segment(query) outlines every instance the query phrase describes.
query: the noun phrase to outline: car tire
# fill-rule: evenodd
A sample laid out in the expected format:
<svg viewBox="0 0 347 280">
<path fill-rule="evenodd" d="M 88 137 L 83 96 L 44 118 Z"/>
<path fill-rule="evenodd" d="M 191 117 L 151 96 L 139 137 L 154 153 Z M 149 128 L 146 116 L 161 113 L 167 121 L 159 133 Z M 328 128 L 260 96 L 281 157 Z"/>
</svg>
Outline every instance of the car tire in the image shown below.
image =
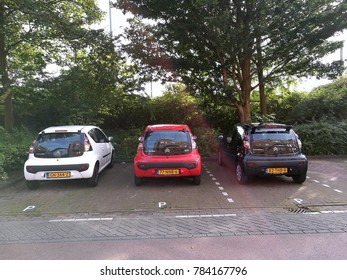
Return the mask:
<svg viewBox="0 0 347 280">
<path fill-rule="evenodd" d="M 40 184 L 40 182 L 38 181 L 26 181 L 26 185 L 30 190 L 34 190 L 38 188 Z"/>
<path fill-rule="evenodd" d="M 294 182 L 294 183 L 299 184 L 301 184 L 305 182 L 306 178 L 306 173 L 301 174 L 293 175 L 292 178 Z"/>
<path fill-rule="evenodd" d="M 197 176 L 194 176 L 193 179 L 193 183 L 196 185 L 200 185 L 201 181 L 201 174 Z"/>
<path fill-rule="evenodd" d="M 224 166 L 224 164 L 222 152 L 220 147 L 218 150 L 218 163 L 220 166 Z"/>
<path fill-rule="evenodd" d="M 88 183 L 90 187 L 96 187 L 98 183 L 99 177 L 99 166 L 97 162 L 94 167 L 93 174 L 91 178 L 89 180 L 88 178 Z"/>
<path fill-rule="evenodd" d="M 143 178 L 135 176 L 134 177 L 134 181 L 136 186 L 141 186 L 143 183 Z"/>
<path fill-rule="evenodd" d="M 247 178 L 249 177 L 245 174 L 244 169 L 240 163 L 238 162 L 236 165 L 235 173 L 237 182 L 242 185 L 243 185 L 247 183 L 249 178 Z"/>
<path fill-rule="evenodd" d="M 107 166 L 107 168 L 112 169 L 114 165 L 113 160 L 113 153 L 112 151 L 111 160 L 110 162 Z"/>
</svg>

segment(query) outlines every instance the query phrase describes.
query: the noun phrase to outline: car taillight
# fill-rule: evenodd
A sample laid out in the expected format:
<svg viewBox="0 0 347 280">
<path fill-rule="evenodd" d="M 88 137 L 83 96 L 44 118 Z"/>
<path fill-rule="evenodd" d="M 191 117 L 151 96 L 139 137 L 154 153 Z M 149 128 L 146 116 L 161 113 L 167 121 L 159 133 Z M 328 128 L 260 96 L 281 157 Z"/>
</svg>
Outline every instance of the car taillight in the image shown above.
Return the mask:
<svg viewBox="0 0 347 280">
<path fill-rule="evenodd" d="M 197 145 L 195 141 L 193 139 L 192 142 L 192 148 L 193 150 L 197 149 Z"/>
<path fill-rule="evenodd" d="M 91 151 L 93 150 L 91 145 L 87 137 L 85 135 L 84 140 L 84 151 L 86 152 Z"/>
<path fill-rule="evenodd" d="M 28 152 L 29 154 L 33 154 L 34 153 L 36 140 L 33 140 L 32 144 L 29 146 Z"/>
<path fill-rule="evenodd" d="M 246 149 L 250 149 L 250 145 L 248 136 L 245 136 L 243 143 L 244 148 Z"/>
</svg>

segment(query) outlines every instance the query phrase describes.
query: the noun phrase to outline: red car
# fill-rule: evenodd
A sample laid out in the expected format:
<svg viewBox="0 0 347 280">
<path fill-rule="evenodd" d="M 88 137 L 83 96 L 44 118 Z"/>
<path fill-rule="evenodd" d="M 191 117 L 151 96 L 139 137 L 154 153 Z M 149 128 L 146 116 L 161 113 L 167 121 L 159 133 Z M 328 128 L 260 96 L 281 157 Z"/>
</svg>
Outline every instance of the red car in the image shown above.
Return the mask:
<svg viewBox="0 0 347 280">
<path fill-rule="evenodd" d="M 140 141 L 134 161 L 135 184 L 138 186 L 142 184 L 144 177 L 151 177 L 155 178 L 162 177 L 192 177 L 194 184 L 199 185 L 201 181 L 201 158 L 195 140 L 196 139 L 192 134 L 188 126 L 183 124 L 164 124 L 160 125 L 150 125 L 145 128 L 144 135 L 139 139 Z"/>
</svg>

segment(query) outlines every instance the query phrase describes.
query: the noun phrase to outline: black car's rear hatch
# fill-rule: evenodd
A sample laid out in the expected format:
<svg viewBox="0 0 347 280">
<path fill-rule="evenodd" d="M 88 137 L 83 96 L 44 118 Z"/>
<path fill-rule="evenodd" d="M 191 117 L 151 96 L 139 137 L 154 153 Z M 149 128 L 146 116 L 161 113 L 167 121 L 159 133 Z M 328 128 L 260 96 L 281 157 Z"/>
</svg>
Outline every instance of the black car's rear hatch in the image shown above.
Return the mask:
<svg viewBox="0 0 347 280">
<path fill-rule="evenodd" d="M 295 135 L 292 131 L 284 130 L 275 130 L 265 131 L 259 130 L 261 131 L 254 131 L 251 135 L 250 150 L 252 154 L 269 156 L 286 155 L 293 155 L 299 153 L 300 149 Z"/>
</svg>

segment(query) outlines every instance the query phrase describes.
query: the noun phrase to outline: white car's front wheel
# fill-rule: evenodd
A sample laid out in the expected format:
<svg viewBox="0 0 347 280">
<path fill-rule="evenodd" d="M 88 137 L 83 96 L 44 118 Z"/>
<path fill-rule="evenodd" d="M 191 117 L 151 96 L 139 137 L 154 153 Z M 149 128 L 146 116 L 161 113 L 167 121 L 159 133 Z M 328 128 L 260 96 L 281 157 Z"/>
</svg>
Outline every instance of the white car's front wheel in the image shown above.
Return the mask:
<svg viewBox="0 0 347 280">
<path fill-rule="evenodd" d="M 92 177 L 88 180 L 88 184 L 92 187 L 96 187 L 98 183 L 99 175 L 99 165 L 97 162 L 94 167 L 93 173 Z"/>
</svg>

